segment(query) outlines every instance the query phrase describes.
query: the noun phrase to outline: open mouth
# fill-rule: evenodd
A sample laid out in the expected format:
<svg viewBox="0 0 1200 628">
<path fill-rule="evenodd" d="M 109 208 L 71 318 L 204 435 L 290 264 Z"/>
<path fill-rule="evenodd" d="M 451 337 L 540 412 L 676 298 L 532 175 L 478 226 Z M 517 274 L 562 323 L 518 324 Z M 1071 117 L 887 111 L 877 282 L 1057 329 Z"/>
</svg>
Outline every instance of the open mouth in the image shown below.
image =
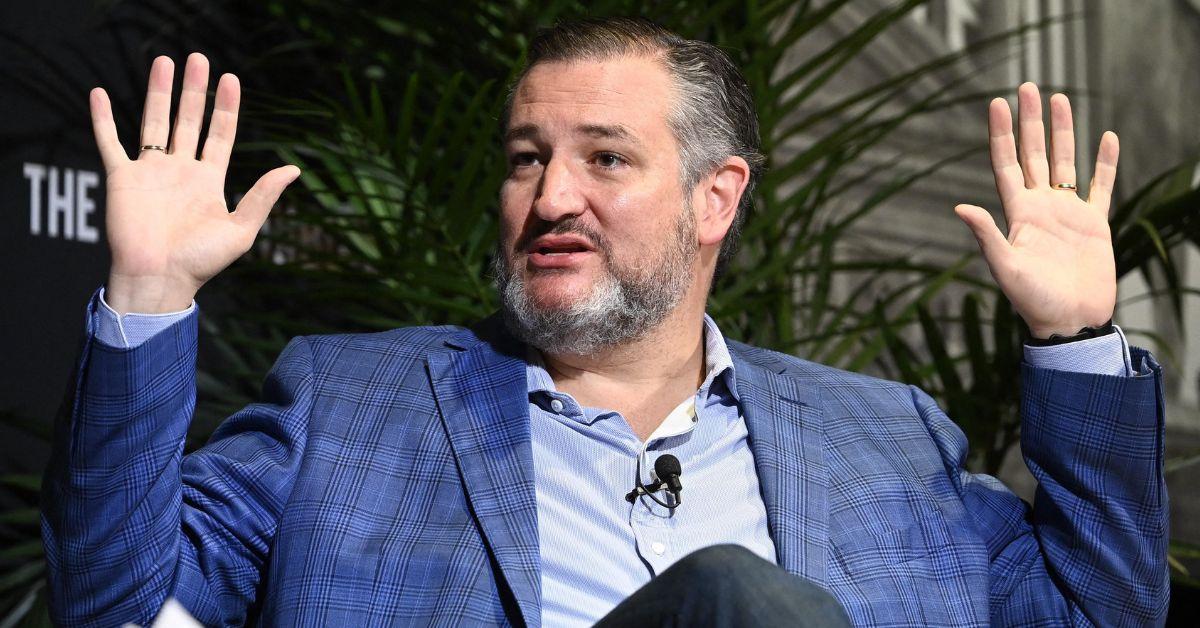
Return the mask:
<svg viewBox="0 0 1200 628">
<path fill-rule="evenodd" d="M 587 247 L 577 244 L 566 244 L 568 245 L 550 246 L 542 246 L 533 251 L 537 254 L 548 256 L 559 256 L 568 255 L 574 253 L 579 253 L 590 252 Z"/>
<path fill-rule="evenodd" d="M 547 235 L 537 238 L 527 249 L 530 264 L 536 268 L 564 268 L 575 264 L 587 258 L 594 250 L 586 240 L 578 236 L 564 235 Z"/>
</svg>

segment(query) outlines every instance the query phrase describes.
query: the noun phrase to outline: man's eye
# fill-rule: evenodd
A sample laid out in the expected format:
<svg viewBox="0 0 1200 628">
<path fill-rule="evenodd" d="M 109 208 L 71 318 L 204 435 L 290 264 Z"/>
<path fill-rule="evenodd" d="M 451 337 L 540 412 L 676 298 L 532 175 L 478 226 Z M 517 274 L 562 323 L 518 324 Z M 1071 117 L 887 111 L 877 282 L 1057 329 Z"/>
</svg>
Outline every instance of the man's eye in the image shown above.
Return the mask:
<svg viewBox="0 0 1200 628">
<path fill-rule="evenodd" d="M 526 153 L 515 153 L 510 158 L 510 165 L 514 167 L 523 167 L 535 165 L 537 163 L 538 157 L 536 153 L 524 152 Z"/>
<path fill-rule="evenodd" d="M 596 164 L 605 169 L 615 169 L 627 163 L 623 157 L 614 153 L 604 152 L 596 155 L 595 160 Z"/>
</svg>

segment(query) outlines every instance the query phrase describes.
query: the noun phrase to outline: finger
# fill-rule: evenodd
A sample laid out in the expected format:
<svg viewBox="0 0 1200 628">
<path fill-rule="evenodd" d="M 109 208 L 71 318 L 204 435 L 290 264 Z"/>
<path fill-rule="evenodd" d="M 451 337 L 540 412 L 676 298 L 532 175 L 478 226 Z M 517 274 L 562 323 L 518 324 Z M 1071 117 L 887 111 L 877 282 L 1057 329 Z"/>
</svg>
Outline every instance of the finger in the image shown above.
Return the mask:
<svg viewBox="0 0 1200 628">
<path fill-rule="evenodd" d="M 169 121 L 173 74 L 173 62 L 169 57 L 161 56 L 155 59 L 152 64 L 143 114 L 140 141 L 141 145 L 167 146 L 169 137 Z M 139 151 L 139 157 L 147 153 L 159 153 L 163 151 Z"/>
<path fill-rule="evenodd" d="M 1115 182 L 1119 150 L 1119 143 L 1117 135 L 1110 131 L 1106 131 L 1103 135 L 1100 142 L 1094 174 L 1091 183 L 1088 198 L 1088 202 L 1106 215 L 1109 211 L 1112 193 Z"/>
<path fill-rule="evenodd" d="M 209 63 L 206 57 L 199 53 L 192 53 L 187 60 L 176 119 L 171 141 L 171 153 L 185 155 L 194 160 L 205 108 L 208 83 Z"/>
<path fill-rule="evenodd" d="M 271 170 L 263 175 L 247 193 L 238 204 L 233 215 L 236 220 L 256 231 L 262 226 L 274 205 L 278 200 L 284 189 L 300 175 L 300 169 L 292 164 Z"/>
<path fill-rule="evenodd" d="M 988 264 L 993 271 L 1006 265 L 1011 251 L 1010 245 L 990 214 L 986 209 L 977 206 L 961 204 L 955 207 L 955 212 L 958 216 L 970 229 L 975 237 Z"/>
<path fill-rule="evenodd" d="M 1073 120 L 1069 99 L 1064 94 L 1055 94 L 1050 98 L 1051 140 L 1051 168 L 1050 181 L 1052 185 L 1063 183 L 1076 184 L 1075 155 Z"/>
<path fill-rule="evenodd" d="M 1032 83 L 1026 82 L 1018 90 L 1018 107 L 1019 151 L 1026 188 L 1049 187 L 1049 176 L 1045 142 L 1045 131 L 1042 115 L 1042 108 L 1038 88 Z"/>
<path fill-rule="evenodd" d="M 101 88 L 95 88 L 90 92 L 89 100 L 93 129 L 96 141 L 106 172 L 110 172 L 119 165 L 129 161 L 128 155 L 120 143 L 112 113 L 111 103 L 105 90 Z"/>
<path fill-rule="evenodd" d="M 996 98 L 990 103 L 988 120 L 989 130 L 989 150 L 997 189 L 1003 205 L 1009 207 L 1012 198 L 1025 188 L 1024 176 L 1017 158 L 1016 143 L 1012 125 L 1011 111 L 1007 102 L 1002 98 Z"/>
<path fill-rule="evenodd" d="M 227 168 L 236 133 L 238 113 L 240 101 L 240 82 L 234 74 L 224 74 L 219 79 L 215 97 L 213 114 L 210 123 L 209 132 L 204 144 L 202 160 L 216 165 L 223 169 Z"/>
</svg>

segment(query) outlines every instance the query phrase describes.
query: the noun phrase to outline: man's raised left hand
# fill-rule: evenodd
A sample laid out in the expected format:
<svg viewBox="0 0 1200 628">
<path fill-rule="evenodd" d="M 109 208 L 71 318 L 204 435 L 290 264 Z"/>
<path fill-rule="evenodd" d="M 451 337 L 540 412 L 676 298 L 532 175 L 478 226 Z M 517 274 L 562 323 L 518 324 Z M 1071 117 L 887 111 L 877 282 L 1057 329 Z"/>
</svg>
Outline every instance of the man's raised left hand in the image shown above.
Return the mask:
<svg viewBox="0 0 1200 628">
<path fill-rule="evenodd" d="M 1076 184 L 1074 138 L 1070 104 L 1066 96 L 1057 93 L 1050 98 L 1050 150 L 1048 159 L 1040 96 L 1037 86 L 1027 82 L 1018 89 L 1019 154 L 1008 102 L 996 97 L 989 105 L 989 146 L 994 175 L 1008 227 L 1007 239 L 984 208 L 959 204 L 954 211 L 972 230 L 995 280 L 1036 338 L 1046 338 L 1055 333 L 1072 336 L 1085 326 L 1101 326 L 1112 318 L 1116 297 L 1116 272 L 1108 216 L 1119 151 L 1117 135 L 1109 131 L 1102 136 L 1087 200 L 1082 200 L 1075 189 L 1063 189 L 1061 184 Z"/>
</svg>

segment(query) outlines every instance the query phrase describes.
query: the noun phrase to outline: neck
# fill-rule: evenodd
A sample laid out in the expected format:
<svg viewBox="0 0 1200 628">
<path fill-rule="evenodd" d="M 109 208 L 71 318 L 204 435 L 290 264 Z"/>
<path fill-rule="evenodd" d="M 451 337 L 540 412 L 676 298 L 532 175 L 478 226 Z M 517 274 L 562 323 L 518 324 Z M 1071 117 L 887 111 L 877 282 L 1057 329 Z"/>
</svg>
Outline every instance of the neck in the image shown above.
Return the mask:
<svg viewBox="0 0 1200 628">
<path fill-rule="evenodd" d="M 705 362 L 703 328 L 704 300 L 685 298 L 678 307 L 659 325 L 637 340 L 586 355 L 579 355 L 543 352 L 543 359 L 557 389 L 571 395 L 584 406 L 599 407 L 620 411 L 639 438 L 644 439 L 653 432 L 671 410 L 682 401 L 695 393 L 705 377 Z"/>
</svg>

